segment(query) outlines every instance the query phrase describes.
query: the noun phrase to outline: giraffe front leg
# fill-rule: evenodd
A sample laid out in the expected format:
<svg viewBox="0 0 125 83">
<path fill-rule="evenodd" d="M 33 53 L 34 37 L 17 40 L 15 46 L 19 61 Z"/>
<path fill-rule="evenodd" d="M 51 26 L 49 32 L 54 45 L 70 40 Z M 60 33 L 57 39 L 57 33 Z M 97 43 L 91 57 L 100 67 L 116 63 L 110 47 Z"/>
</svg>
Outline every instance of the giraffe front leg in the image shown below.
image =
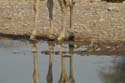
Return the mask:
<svg viewBox="0 0 125 83">
<path fill-rule="evenodd" d="M 37 35 L 38 35 L 38 24 L 39 12 L 39 7 L 40 3 L 39 5 L 40 1 L 41 0 L 34 0 L 34 2 L 33 6 L 35 15 L 34 18 L 34 28 L 31 34 L 30 39 L 31 40 L 35 40 Z"/>
<path fill-rule="evenodd" d="M 73 32 L 73 11 L 75 3 L 75 1 L 74 0 L 70 0 L 69 5 L 69 9 L 70 11 L 69 10 L 70 14 L 69 18 L 70 16 L 70 21 L 69 34 L 69 40 L 73 40 L 75 37 L 74 33 Z"/>
</svg>

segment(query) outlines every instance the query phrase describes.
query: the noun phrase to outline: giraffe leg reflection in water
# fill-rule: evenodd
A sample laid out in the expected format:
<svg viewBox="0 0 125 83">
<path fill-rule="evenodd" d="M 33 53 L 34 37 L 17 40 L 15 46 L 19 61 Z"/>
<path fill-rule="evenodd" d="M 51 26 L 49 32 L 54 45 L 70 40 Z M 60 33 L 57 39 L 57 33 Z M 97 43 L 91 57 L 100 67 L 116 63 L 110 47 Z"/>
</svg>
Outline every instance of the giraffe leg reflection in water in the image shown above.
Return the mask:
<svg viewBox="0 0 125 83">
<path fill-rule="evenodd" d="M 70 72 L 69 76 L 68 83 L 75 83 L 73 71 L 73 57 L 74 45 L 73 44 L 69 44 L 69 48 L 70 58 L 70 65 L 69 63 L 70 67 Z"/>
<path fill-rule="evenodd" d="M 69 56 L 70 54 L 69 60 L 70 64 L 68 65 L 70 65 L 70 69 L 69 78 L 67 79 L 66 71 L 65 66 L 65 60 L 64 53 L 64 49 L 61 44 L 60 46 L 59 44 L 61 51 L 61 74 L 60 78 L 59 83 L 75 83 L 73 71 L 73 57 L 74 45 L 73 44 L 69 44 Z"/>
<path fill-rule="evenodd" d="M 48 42 L 49 46 L 50 55 L 49 56 L 49 64 L 48 73 L 46 79 L 47 79 L 47 83 L 53 83 L 53 78 L 52 67 L 53 63 L 54 51 L 54 42 Z"/>
<path fill-rule="evenodd" d="M 61 52 L 61 74 L 60 78 L 59 83 L 75 83 L 74 79 L 73 70 L 73 53 L 74 47 L 71 43 L 69 46 L 70 56 L 69 61 L 70 59 L 70 68 L 69 79 L 67 79 L 66 71 L 65 64 L 64 49 L 62 46 L 62 44 L 58 45 L 60 46 Z M 34 74 L 33 72 L 34 83 L 40 83 L 39 72 L 38 57 L 37 53 L 37 49 L 36 42 L 34 41 L 32 41 L 32 50 L 34 62 Z M 49 42 L 49 49 L 50 53 L 49 60 L 49 66 L 48 73 L 46 79 L 47 79 L 47 83 L 53 83 L 53 77 L 52 68 L 54 53 L 54 42 Z"/>
<path fill-rule="evenodd" d="M 65 66 L 64 51 L 64 47 L 63 49 L 62 44 L 59 45 L 59 46 L 61 50 L 61 74 L 60 78 L 59 83 L 66 83 L 67 79 L 66 71 Z"/>
<path fill-rule="evenodd" d="M 32 50 L 33 56 L 34 66 L 34 70 L 33 75 L 34 83 L 40 83 L 39 75 L 39 71 L 38 58 L 37 49 L 36 42 L 35 41 L 31 43 L 32 45 Z"/>
</svg>

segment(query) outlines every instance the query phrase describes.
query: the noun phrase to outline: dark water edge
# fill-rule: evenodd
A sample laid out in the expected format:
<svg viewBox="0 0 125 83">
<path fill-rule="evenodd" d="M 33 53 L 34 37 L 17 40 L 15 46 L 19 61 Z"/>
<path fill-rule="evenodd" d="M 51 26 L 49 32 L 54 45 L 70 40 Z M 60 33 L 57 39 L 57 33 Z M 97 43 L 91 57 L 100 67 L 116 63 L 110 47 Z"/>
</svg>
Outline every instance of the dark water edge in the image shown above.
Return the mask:
<svg viewBox="0 0 125 83">
<path fill-rule="evenodd" d="M 117 53 L 112 52 L 113 53 L 108 54 L 105 52 L 108 52 L 106 48 L 102 50 L 104 51 L 102 52 L 96 53 L 96 51 L 103 51 L 98 48 L 98 49 L 89 48 L 89 47 L 90 46 L 78 44 L 80 45 L 73 44 L 74 46 L 70 45 L 71 49 L 69 49 L 69 44 L 65 43 L 62 48 L 66 49 L 62 52 L 56 43 L 54 47 L 51 47 L 54 45 L 50 42 L 42 41 L 38 43 L 37 44 L 37 52 L 39 65 L 40 83 L 59 83 L 59 81 L 61 77 L 61 69 L 65 64 L 65 68 L 67 80 L 74 78 L 74 82 L 77 83 L 125 83 L 125 66 L 124 68 L 125 61 L 125 57 L 123 53 L 117 55 Z M 8 40 L 1 40 L 0 43 L 0 83 L 33 83 L 33 73 L 34 69 L 33 58 L 33 44 L 28 42 L 29 41 Z M 49 56 L 50 54 L 54 54 L 52 63 L 50 63 L 51 57 Z M 112 51 L 112 48 L 108 47 L 108 50 Z M 64 54 L 64 57 L 61 57 L 61 54 Z M 70 76 L 71 72 L 69 71 L 72 71 L 72 76 Z M 54 48 L 54 50 L 51 49 Z M 63 63 L 61 62 L 64 61 Z"/>
</svg>

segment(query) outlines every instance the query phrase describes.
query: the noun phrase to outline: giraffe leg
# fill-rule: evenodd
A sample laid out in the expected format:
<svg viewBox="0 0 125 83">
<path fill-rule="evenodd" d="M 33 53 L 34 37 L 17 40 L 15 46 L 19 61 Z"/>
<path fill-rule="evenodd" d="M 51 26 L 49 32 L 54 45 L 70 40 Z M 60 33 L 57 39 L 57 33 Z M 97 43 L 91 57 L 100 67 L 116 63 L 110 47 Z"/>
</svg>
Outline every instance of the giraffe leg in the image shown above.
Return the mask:
<svg viewBox="0 0 125 83">
<path fill-rule="evenodd" d="M 66 33 L 66 26 L 65 28 L 66 22 L 66 13 L 64 12 L 62 12 L 62 31 L 61 31 L 57 40 L 60 42 L 61 42 L 65 39 Z"/>
<path fill-rule="evenodd" d="M 72 22 L 73 7 L 74 7 L 74 3 L 75 3 L 74 0 L 59 0 L 60 6 L 61 6 L 61 11 L 62 11 L 62 28 L 63 29 L 62 32 L 60 34 L 57 40 L 60 42 L 60 41 L 63 41 L 64 39 L 73 39 L 74 37 L 73 33 L 71 33 L 72 32 L 71 29 L 72 29 L 72 24 L 73 22 Z M 70 28 L 69 28 L 69 32 L 67 32 L 68 30 L 66 29 L 66 14 L 67 14 L 67 9 L 68 9 L 68 6 L 70 8 Z M 69 32 L 70 32 L 70 33 Z"/>
<path fill-rule="evenodd" d="M 38 24 L 39 12 L 39 4 L 40 6 L 39 2 L 40 4 L 40 0 L 34 0 L 34 2 L 33 6 L 35 15 L 34 18 L 34 28 L 31 34 L 30 39 L 31 40 L 37 39 L 36 38 L 36 37 L 38 34 Z"/>
<path fill-rule="evenodd" d="M 53 26 L 53 0 L 48 0 L 47 3 L 48 10 L 49 14 L 49 19 L 50 27 L 49 31 L 50 35 L 54 34 L 53 35 L 55 34 L 55 28 Z"/>
<path fill-rule="evenodd" d="M 73 12 L 74 4 L 75 4 L 74 0 L 70 0 L 69 4 L 70 12 L 70 29 L 72 29 L 73 25 Z"/>
<path fill-rule="evenodd" d="M 69 4 L 70 16 L 70 21 L 69 34 L 69 40 L 73 40 L 75 36 L 74 35 L 72 29 L 73 31 L 73 12 L 74 4 L 75 4 L 74 0 L 70 0 Z"/>
</svg>

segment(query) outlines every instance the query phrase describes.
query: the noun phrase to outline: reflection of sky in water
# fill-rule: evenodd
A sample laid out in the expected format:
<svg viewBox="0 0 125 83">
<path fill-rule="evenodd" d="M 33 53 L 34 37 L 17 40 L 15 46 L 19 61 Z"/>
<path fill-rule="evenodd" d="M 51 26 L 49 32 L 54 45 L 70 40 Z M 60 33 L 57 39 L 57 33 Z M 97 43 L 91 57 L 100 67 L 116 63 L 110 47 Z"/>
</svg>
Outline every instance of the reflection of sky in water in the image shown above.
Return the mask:
<svg viewBox="0 0 125 83">
<path fill-rule="evenodd" d="M 32 79 L 33 69 L 33 57 L 31 51 L 31 46 L 29 43 L 17 41 L 11 41 L 7 42 L 0 42 L 0 83 L 33 83 L 33 77 Z M 107 72 L 111 71 L 112 66 L 113 68 L 114 63 L 118 63 L 116 62 L 114 62 L 114 56 L 101 56 L 92 55 L 88 56 L 73 56 L 74 73 L 75 83 L 103 83 L 103 79 L 102 81 L 101 76 L 100 71 Z M 48 45 L 46 42 L 36 45 L 38 46 L 38 50 L 40 74 L 40 79 L 41 83 L 46 83 L 46 77 L 48 70 L 49 60 L 49 56 L 45 55 L 46 54 L 41 54 L 41 50 L 48 50 Z M 61 63 L 60 61 L 61 57 L 57 55 L 55 57 L 54 55 L 53 70 L 53 83 L 58 83 L 60 76 L 61 70 Z M 69 58 L 66 58 L 66 67 L 67 73 L 69 76 Z M 56 48 L 55 46 L 55 50 L 58 50 L 57 46 Z M 64 48 L 68 49 L 67 47 Z M 117 61 L 119 61 L 118 58 Z"/>
</svg>

